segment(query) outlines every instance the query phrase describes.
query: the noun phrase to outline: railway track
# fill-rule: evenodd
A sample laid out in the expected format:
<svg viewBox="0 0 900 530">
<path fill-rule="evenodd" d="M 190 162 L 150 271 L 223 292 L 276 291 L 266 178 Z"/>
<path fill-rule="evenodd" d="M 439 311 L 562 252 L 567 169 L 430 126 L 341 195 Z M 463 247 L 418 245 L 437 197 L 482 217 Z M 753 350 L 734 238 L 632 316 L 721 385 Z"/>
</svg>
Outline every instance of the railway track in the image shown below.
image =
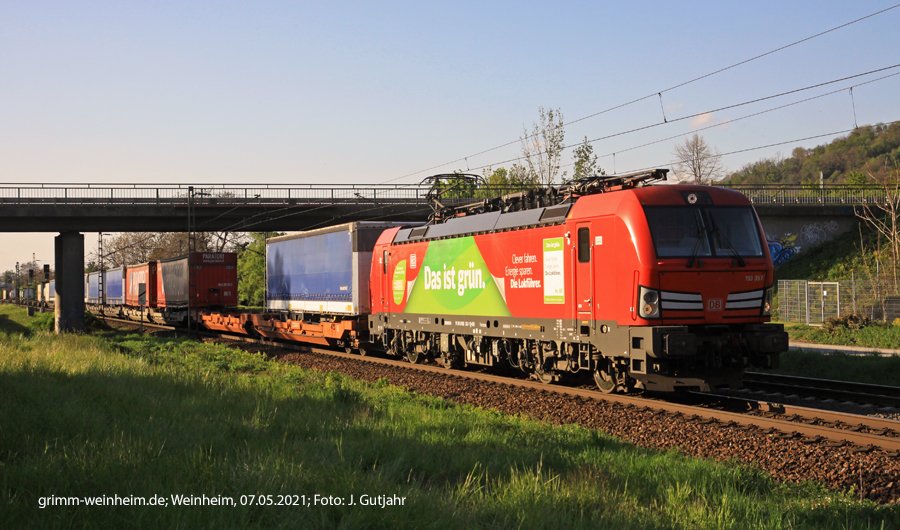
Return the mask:
<svg viewBox="0 0 900 530">
<path fill-rule="evenodd" d="M 649 409 L 662 413 L 707 422 L 714 422 L 756 429 L 784 437 L 802 438 L 812 442 L 822 442 L 837 446 L 851 444 L 862 450 L 877 448 L 900 456 L 900 421 L 796 406 L 736 397 L 711 394 L 701 394 L 706 400 L 704 404 L 688 403 L 630 395 L 604 394 L 596 390 L 558 385 L 550 385 L 534 381 L 472 371 L 452 370 L 430 364 L 411 364 L 404 360 L 351 354 L 299 344 L 277 342 L 236 335 L 198 331 L 197 336 L 228 342 L 262 346 L 268 353 L 306 351 L 338 358 L 390 367 L 394 369 L 431 373 L 449 377 L 530 390 Z M 143 328 L 184 333 L 183 329 L 144 322 Z M 137 328 L 142 325 L 136 322 L 106 317 L 106 321 Z M 710 401 L 720 403 L 712 407 Z"/>
<path fill-rule="evenodd" d="M 819 399 L 841 401 L 862 404 L 869 404 L 900 409 L 900 387 L 869 384 L 853 382 L 754 372 L 746 372 L 744 379 L 744 384 L 747 388 L 786 395 L 807 396 Z"/>
</svg>

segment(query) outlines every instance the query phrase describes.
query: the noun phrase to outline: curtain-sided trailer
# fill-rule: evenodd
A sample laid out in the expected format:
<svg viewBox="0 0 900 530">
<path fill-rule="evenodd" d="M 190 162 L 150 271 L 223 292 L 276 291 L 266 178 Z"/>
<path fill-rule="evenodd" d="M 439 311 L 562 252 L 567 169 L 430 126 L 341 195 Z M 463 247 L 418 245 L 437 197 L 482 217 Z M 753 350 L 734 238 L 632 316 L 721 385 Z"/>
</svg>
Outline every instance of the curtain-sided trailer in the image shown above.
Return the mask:
<svg viewBox="0 0 900 530">
<path fill-rule="evenodd" d="M 402 224 L 382 222 L 355 222 L 268 239 L 266 247 L 267 312 L 246 317 L 259 334 L 266 337 L 302 341 L 351 349 L 360 349 L 360 340 L 366 335 L 366 315 L 370 312 L 369 278 L 374 244 L 384 230 Z M 229 326 L 227 322 L 212 322 L 213 326 Z M 231 326 L 248 323 L 231 322 Z"/>
<path fill-rule="evenodd" d="M 126 267 L 120 266 L 108 270 L 85 273 L 85 304 L 92 311 L 109 316 L 115 316 L 121 314 L 125 301 L 125 295 L 124 290 Z"/>
<path fill-rule="evenodd" d="M 42 282 L 39 289 L 39 301 L 44 304 L 52 307 L 55 303 L 55 297 L 56 293 L 55 286 L 55 280 L 49 280 L 51 281 Z"/>
</svg>

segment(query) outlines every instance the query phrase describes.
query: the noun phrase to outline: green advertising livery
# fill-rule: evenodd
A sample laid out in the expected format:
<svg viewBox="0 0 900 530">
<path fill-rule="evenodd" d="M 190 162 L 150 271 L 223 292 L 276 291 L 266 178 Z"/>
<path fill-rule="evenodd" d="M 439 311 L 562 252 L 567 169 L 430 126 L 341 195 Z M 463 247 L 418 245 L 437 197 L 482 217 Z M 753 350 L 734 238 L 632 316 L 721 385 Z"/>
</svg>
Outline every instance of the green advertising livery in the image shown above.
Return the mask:
<svg viewBox="0 0 900 530">
<path fill-rule="evenodd" d="M 420 314 L 474 315 L 510 316 L 501 290 L 488 268 L 472 236 L 462 238 L 430 241 L 418 275 L 410 290 L 405 312 Z M 395 267 L 393 286 L 395 301 L 404 291 L 404 285 L 398 281 L 398 276 L 405 278 L 407 265 L 404 260 Z M 403 270 L 398 274 L 401 265 Z"/>
</svg>

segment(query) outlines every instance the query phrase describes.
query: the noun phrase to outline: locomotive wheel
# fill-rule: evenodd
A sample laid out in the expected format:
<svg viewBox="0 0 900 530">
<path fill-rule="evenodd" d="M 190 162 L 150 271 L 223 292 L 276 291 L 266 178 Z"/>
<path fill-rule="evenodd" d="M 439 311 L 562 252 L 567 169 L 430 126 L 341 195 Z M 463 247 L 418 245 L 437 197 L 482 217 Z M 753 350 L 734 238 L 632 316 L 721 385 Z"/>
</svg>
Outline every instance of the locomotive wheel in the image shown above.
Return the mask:
<svg viewBox="0 0 900 530">
<path fill-rule="evenodd" d="M 419 361 L 421 356 L 419 352 L 413 347 L 408 349 L 406 353 L 406 359 L 412 364 L 417 364 Z"/>
<path fill-rule="evenodd" d="M 594 381 L 601 392 L 605 394 L 611 394 L 617 392 L 618 386 L 615 377 L 609 374 L 606 370 L 599 369 L 594 372 Z"/>
<path fill-rule="evenodd" d="M 357 351 L 360 356 L 364 357 L 366 356 L 368 352 L 366 348 L 364 347 L 359 347 Z"/>
<path fill-rule="evenodd" d="M 553 383 L 556 378 L 556 375 L 553 369 L 548 369 L 539 363 L 537 363 L 531 375 L 538 381 L 543 384 L 549 384 Z M 544 363 L 549 365 L 549 360 Z"/>
<path fill-rule="evenodd" d="M 444 352 L 440 357 L 440 365 L 447 369 L 455 368 L 454 356 L 452 353 L 448 353 Z"/>
<path fill-rule="evenodd" d="M 554 379 L 553 375 L 551 372 L 540 370 L 534 370 L 533 375 L 537 381 L 543 384 L 549 384 L 553 383 Z"/>
</svg>

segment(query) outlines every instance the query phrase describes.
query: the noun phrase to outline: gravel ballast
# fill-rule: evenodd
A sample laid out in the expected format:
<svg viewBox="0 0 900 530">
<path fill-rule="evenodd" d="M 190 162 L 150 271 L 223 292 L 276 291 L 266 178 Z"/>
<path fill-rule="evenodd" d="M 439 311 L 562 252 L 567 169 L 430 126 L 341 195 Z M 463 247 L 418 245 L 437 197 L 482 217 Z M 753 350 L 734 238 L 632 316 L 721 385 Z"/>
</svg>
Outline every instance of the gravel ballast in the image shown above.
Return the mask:
<svg viewBox="0 0 900 530">
<path fill-rule="evenodd" d="M 879 449 L 866 450 L 853 446 L 835 446 L 826 442 L 816 442 L 752 428 L 652 410 L 648 408 L 565 395 L 547 391 L 534 391 L 509 385 L 467 379 L 450 372 L 444 374 L 405 369 L 315 353 L 291 353 L 279 357 L 284 361 L 320 371 L 333 371 L 367 381 L 383 380 L 417 393 L 439 397 L 458 403 L 492 409 L 503 413 L 523 415 L 553 424 L 576 424 L 607 433 L 639 446 L 664 450 L 675 449 L 687 455 L 718 460 L 736 460 L 760 467 L 779 480 L 794 482 L 810 480 L 822 482 L 832 488 L 846 491 L 853 488 L 864 497 L 882 503 L 900 503 L 900 458 Z"/>
</svg>

